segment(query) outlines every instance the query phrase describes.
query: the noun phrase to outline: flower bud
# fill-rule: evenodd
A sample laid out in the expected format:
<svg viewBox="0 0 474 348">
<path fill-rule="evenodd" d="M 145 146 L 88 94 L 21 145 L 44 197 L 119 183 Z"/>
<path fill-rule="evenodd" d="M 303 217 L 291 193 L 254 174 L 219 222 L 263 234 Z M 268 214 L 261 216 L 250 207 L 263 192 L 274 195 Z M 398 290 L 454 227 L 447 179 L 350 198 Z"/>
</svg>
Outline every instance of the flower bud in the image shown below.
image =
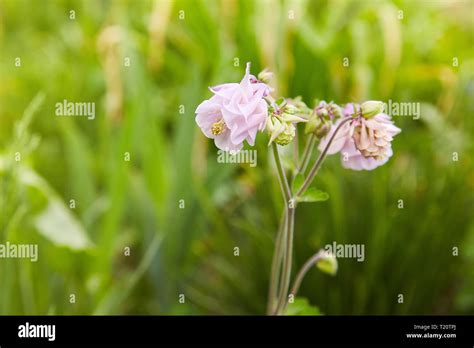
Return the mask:
<svg viewBox="0 0 474 348">
<path fill-rule="evenodd" d="M 279 118 L 275 116 L 270 116 L 267 122 L 267 130 L 270 136 L 270 140 L 268 145 L 270 145 L 273 141 L 280 145 L 287 145 L 292 141 L 295 136 L 296 131 L 296 127 L 290 122 L 282 122 Z"/>
<path fill-rule="evenodd" d="M 288 111 L 284 110 L 285 112 L 294 114 L 298 116 L 303 119 L 307 120 L 313 111 L 301 100 L 301 97 L 297 97 L 292 99 L 287 99 L 287 103 L 288 103 L 286 106 Z M 302 121 L 297 121 L 300 122 Z"/>
<path fill-rule="evenodd" d="M 267 69 L 265 69 L 259 73 L 258 76 L 258 80 L 259 80 L 264 83 L 268 84 L 272 79 L 274 74 L 270 71 Z"/>
<path fill-rule="evenodd" d="M 320 139 L 323 137 L 328 134 L 331 128 L 331 123 L 327 121 L 324 121 L 320 127 L 314 131 L 315 136 Z"/>
<path fill-rule="evenodd" d="M 298 123 L 299 122 L 307 122 L 308 120 L 297 115 L 295 114 L 285 112 L 278 116 L 281 121 L 286 122 Z"/>
<path fill-rule="evenodd" d="M 322 108 L 324 109 L 320 109 L 318 112 L 318 116 L 319 115 L 323 118 L 327 118 L 329 115 L 329 113 L 327 109 L 326 108 Z"/>
<path fill-rule="evenodd" d="M 363 117 L 367 119 L 371 118 L 383 112 L 384 108 L 384 103 L 379 101 L 368 101 L 361 104 L 361 112 Z"/>
<path fill-rule="evenodd" d="M 331 117 L 331 119 L 338 118 L 342 117 L 342 113 L 343 114 L 340 106 L 331 102 L 332 103 L 328 104 L 328 110 L 329 114 Z"/>
<path fill-rule="evenodd" d="M 338 267 L 338 263 L 336 258 L 334 254 L 330 252 L 321 250 L 320 253 L 322 253 L 322 257 L 316 262 L 316 267 L 323 272 L 331 275 L 335 275 L 337 273 Z"/>
<path fill-rule="evenodd" d="M 293 115 L 297 113 L 298 112 L 298 108 L 295 105 L 291 104 L 287 104 L 284 108 L 284 113 L 285 113 Z"/>
<path fill-rule="evenodd" d="M 321 127 L 323 122 L 320 117 L 316 116 L 318 115 L 313 115 L 308 121 L 306 124 L 305 129 L 305 134 L 309 134 L 314 132 Z"/>
<path fill-rule="evenodd" d="M 326 135 L 329 131 L 331 127 L 331 123 L 328 121 L 323 119 L 314 113 L 313 115 L 306 124 L 305 130 L 305 134 L 313 133 L 319 138 L 321 138 Z"/>
<path fill-rule="evenodd" d="M 278 144 L 283 146 L 288 144 L 292 141 L 295 136 L 296 132 L 296 127 L 291 123 L 283 123 L 284 128 L 283 130 L 274 141 Z"/>
</svg>

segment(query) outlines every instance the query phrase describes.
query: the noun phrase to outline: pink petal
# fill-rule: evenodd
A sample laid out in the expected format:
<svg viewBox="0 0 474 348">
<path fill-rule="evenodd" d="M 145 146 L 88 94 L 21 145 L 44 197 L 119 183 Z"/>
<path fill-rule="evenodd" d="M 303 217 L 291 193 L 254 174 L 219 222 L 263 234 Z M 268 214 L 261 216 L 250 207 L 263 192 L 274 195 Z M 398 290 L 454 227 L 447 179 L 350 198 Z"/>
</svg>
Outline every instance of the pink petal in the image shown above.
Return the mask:
<svg viewBox="0 0 474 348">
<path fill-rule="evenodd" d="M 351 137 L 349 136 L 352 127 L 351 122 L 346 122 L 338 132 L 335 137 L 330 146 L 327 152 L 328 155 L 334 154 L 341 151 L 344 146 L 346 142 Z M 340 119 L 337 123 L 332 126 L 330 132 L 323 138 L 321 140 L 318 147 L 319 151 L 323 151 L 326 146 L 337 128 L 337 127 L 341 121 Z"/>
<path fill-rule="evenodd" d="M 212 87 L 208 87 L 210 88 L 208 89 L 216 95 L 225 99 L 230 99 L 233 95 L 235 92 L 235 90 L 239 88 L 239 84 L 235 83 L 225 83 L 227 84 L 223 84 Z"/>
<path fill-rule="evenodd" d="M 230 132 L 226 131 L 214 139 L 215 145 L 220 149 L 226 151 L 236 151 L 234 152 L 241 151 L 239 150 L 243 147 L 242 143 L 238 144 L 235 144 L 231 141 L 230 136 Z"/>
</svg>

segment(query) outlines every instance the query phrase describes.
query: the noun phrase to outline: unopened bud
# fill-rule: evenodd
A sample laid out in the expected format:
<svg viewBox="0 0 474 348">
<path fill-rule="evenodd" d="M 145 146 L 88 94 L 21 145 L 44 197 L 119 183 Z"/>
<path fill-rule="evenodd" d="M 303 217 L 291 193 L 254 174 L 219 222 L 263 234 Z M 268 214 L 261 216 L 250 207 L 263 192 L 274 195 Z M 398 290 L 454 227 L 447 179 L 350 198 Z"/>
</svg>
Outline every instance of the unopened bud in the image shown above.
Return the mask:
<svg viewBox="0 0 474 348">
<path fill-rule="evenodd" d="M 314 113 L 313 115 L 306 124 L 305 130 L 305 134 L 313 133 L 319 138 L 321 138 L 325 136 L 329 131 L 331 127 L 331 123 L 330 122 L 323 119 Z"/>
<path fill-rule="evenodd" d="M 258 76 L 258 80 L 259 80 L 264 83 L 269 83 L 272 79 L 274 74 L 270 71 L 267 69 L 265 69 L 259 73 Z"/>
<path fill-rule="evenodd" d="M 342 111 L 340 106 L 336 104 L 332 103 L 331 102 L 328 106 L 328 109 L 331 119 L 334 119 L 342 117 Z"/>
<path fill-rule="evenodd" d="M 298 108 L 295 105 L 291 104 L 287 104 L 284 108 L 284 113 L 291 114 L 296 114 L 298 112 Z"/>
<path fill-rule="evenodd" d="M 384 103 L 379 101 L 368 101 L 361 104 L 361 112 L 363 117 L 367 119 L 375 116 L 383 112 L 384 107 Z"/>
<path fill-rule="evenodd" d="M 337 273 L 338 267 L 338 263 L 336 258 L 335 255 L 330 252 L 321 250 L 322 256 L 316 263 L 316 267 L 323 272 L 331 275 L 335 275 Z"/>
<path fill-rule="evenodd" d="M 278 136 L 274 141 L 278 144 L 283 146 L 289 144 L 294 138 L 296 134 L 296 127 L 291 123 L 283 123 L 284 127 L 284 130 Z"/>
<path fill-rule="evenodd" d="M 317 138 L 321 139 L 323 137 L 328 134 L 331 128 L 331 126 L 330 122 L 326 121 L 324 121 L 322 125 L 317 129 L 314 132 Z"/>
<path fill-rule="evenodd" d="M 283 122 L 275 116 L 271 116 L 267 122 L 267 130 L 270 136 L 269 145 L 274 141 L 276 143 L 280 145 L 287 145 L 292 141 L 295 136 L 296 130 L 295 126 L 290 122 Z"/>
</svg>

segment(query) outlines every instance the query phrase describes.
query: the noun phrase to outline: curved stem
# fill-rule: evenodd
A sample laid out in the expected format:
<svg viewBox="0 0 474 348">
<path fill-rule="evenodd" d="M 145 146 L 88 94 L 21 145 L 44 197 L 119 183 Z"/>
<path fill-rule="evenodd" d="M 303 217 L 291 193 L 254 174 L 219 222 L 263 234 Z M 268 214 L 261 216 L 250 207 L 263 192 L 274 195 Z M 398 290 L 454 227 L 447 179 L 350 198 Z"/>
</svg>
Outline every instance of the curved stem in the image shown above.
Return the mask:
<svg viewBox="0 0 474 348">
<path fill-rule="evenodd" d="M 297 275 L 293 286 L 290 292 L 290 294 L 291 294 L 296 297 L 296 295 L 298 291 L 302 281 L 309 269 L 321 259 L 324 255 L 324 251 L 320 250 L 310 258 L 305 263 L 300 270 Z"/>
<path fill-rule="evenodd" d="M 286 238 L 285 259 L 282 276 L 282 284 L 280 289 L 280 293 L 277 307 L 275 311 L 276 315 L 282 314 L 282 310 L 285 306 L 290 281 L 292 260 L 293 242 L 294 223 L 295 209 L 291 201 L 287 206 L 287 225 Z"/>
<path fill-rule="evenodd" d="M 323 161 L 325 159 L 327 152 L 333 141 L 335 137 L 344 124 L 353 119 L 352 117 L 348 117 L 341 122 L 336 129 L 329 140 L 327 144 L 323 150 L 320 154 L 317 160 L 311 169 L 308 175 L 303 184 L 296 194 L 296 198 L 302 195 L 310 185 Z"/>
<path fill-rule="evenodd" d="M 286 226 L 286 209 L 282 215 L 279 226 L 278 233 L 276 237 L 276 242 L 272 262 L 271 275 L 267 306 L 267 315 L 273 313 L 274 309 L 276 297 L 278 290 L 278 283 L 280 279 L 281 271 L 281 265 L 283 258 L 283 249 L 282 244 L 284 233 Z"/>
</svg>

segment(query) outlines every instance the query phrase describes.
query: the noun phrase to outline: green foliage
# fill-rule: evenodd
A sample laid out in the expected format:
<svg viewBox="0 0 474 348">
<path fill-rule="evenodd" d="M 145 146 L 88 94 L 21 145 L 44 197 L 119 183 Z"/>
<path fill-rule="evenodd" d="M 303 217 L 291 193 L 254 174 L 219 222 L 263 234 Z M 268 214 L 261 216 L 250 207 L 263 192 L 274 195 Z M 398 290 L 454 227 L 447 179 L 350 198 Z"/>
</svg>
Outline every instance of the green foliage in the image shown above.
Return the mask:
<svg viewBox="0 0 474 348">
<path fill-rule="evenodd" d="M 304 316 L 317 316 L 322 314 L 318 308 L 314 306 L 310 305 L 310 304 L 307 298 L 305 298 L 296 297 L 293 301 L 288 304 L 287 309 L 286 307 L 285 315 Z"/>
<path fill-rule="evenodd" d="M 328 193 L 324 192 L 313 187 L 309 187 L 300 197 L 297 197 L 297 201 L 300 202 L 316 202 L 325 201 L 329 199 L 329 197 Z"/>
<path fill-rule="evenodd" d="M 217 163 L 215 145 L 201 134 L 194 123 L 194 110 L 201 101 L 211 95 L 206 86 L 241 80 L 246 62 L 251 61 L 254 75 L 266 66 L 277 73 L 274 87 L 283 95 L 345 103 L 372 100 L 421 102 L 421 118 L 393 117 L 402 132 L 394 141 L 394 155 L 386 165 L 371 172 L 353 172 L 341 168 L 339 156 L 329 156 L 319 171 L 309 199 L 332 197 L 322 204 L 301 204 L 296 217 L 294 274 L 313 253 L 331 242 L 365 244 L 365 262 L 340 258 L 337 276 L 331 277 L 311 270 L 300 287 L 299 314 L 312 302 L 326 314 L 474 314 L 473 189 L 474 80 L 472 2 L 420 1 L 276 1 L 250 0 L 222 1 L 199 0 L 151 1 L 56 1 L 0 0 L 0 53 L 0 242 L 39 244 L 39 261 L 0 259 L 0 314 L 264 314 L 274 240 L 283 204 L 265 134 L 259 135 L 255 148 L 258 152 L 258 166 Z M 55 104 L 64 100 L 96 103 L 96 119 L 56 117 Z M 291 144 L 282 148 L 285 164 L 295 171 Z M 187 295 L 185 305 L 177 302 L 180 293 Z M 402 292 L 406 302 L 399 305 L 395 299 Z M 69 303 L 70 294 L 76 294 L 76 304 Z M 74 21 L 68 16 L 72 8 L 76 13 Z M 130 256 L 123 255 L 125 247 L 130 247 Z M 21 66 L 15 66 L 16 58 L 21 58 Z M 301 185 L 301 176 L 292 185 Z"/>
</svg>

